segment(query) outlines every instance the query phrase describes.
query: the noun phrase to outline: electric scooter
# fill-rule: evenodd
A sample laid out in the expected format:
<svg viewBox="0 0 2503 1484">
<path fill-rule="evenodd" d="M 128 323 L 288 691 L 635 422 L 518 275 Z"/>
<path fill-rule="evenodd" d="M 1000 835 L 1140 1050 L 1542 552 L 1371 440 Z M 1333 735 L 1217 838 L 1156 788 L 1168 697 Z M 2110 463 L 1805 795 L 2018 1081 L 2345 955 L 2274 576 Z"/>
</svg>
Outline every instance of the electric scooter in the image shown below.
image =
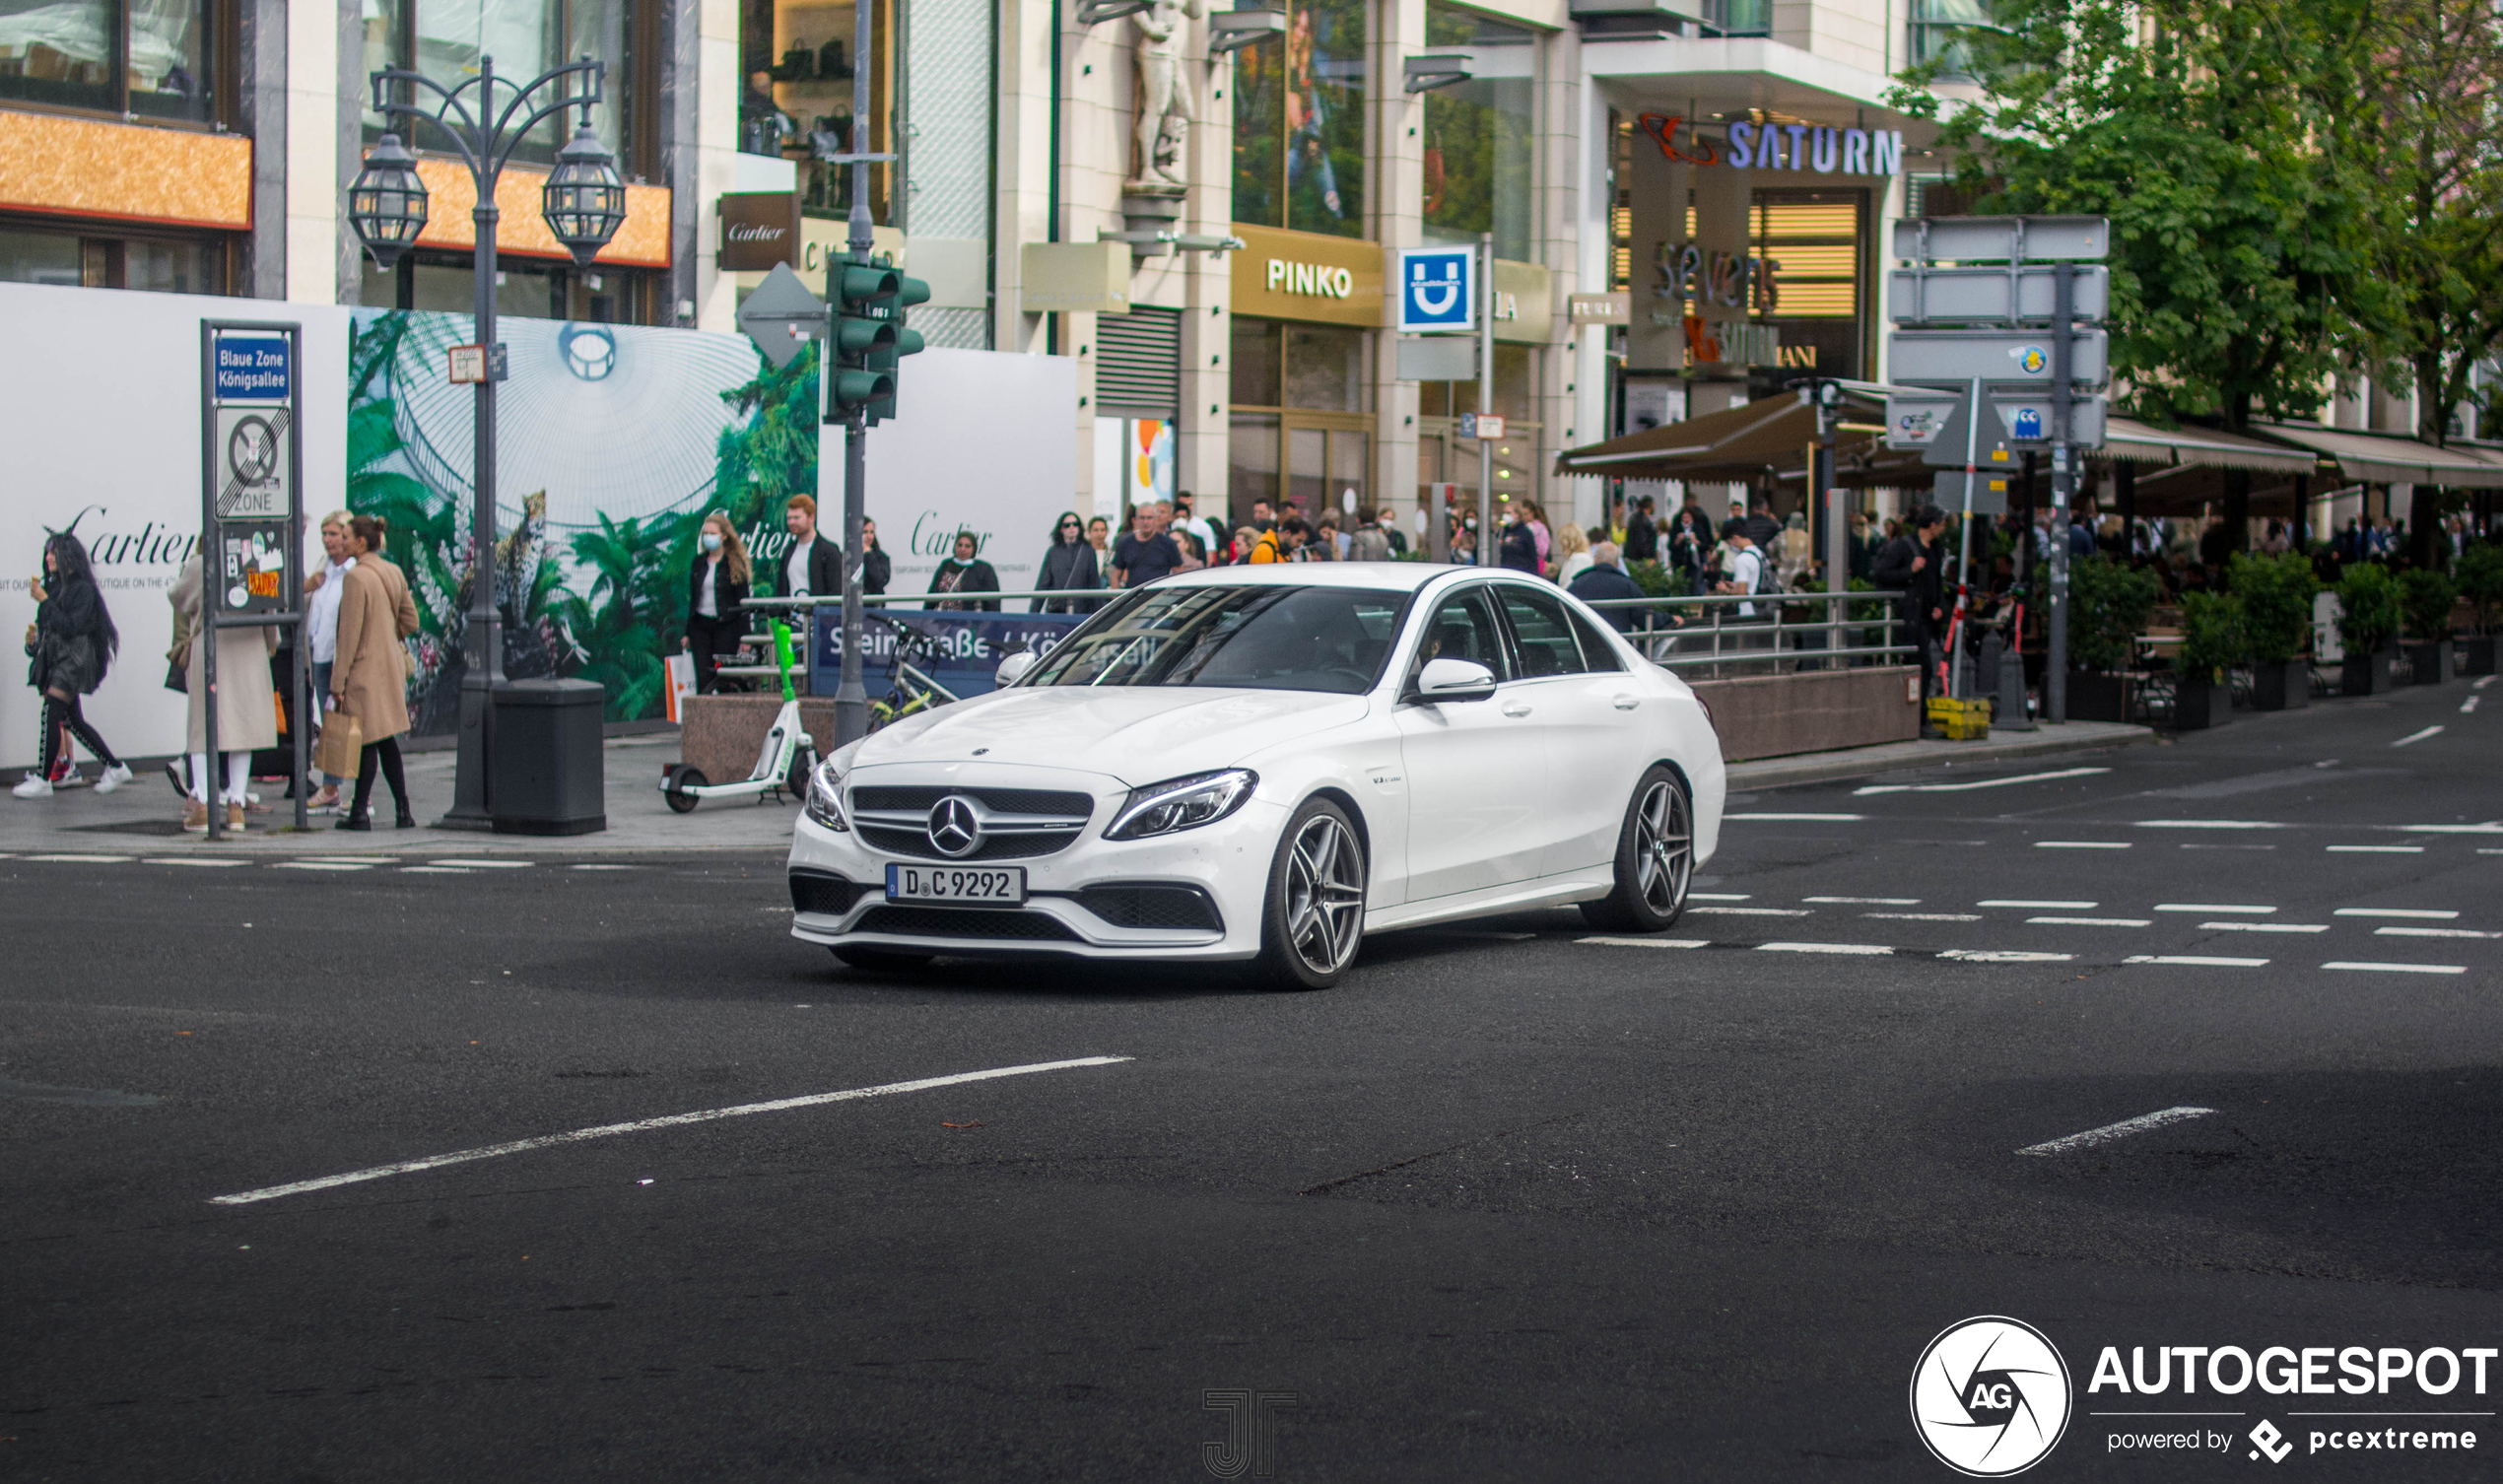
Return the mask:
<svg viewBox="0 0 2503 1484">
<path fill-rule="evenodd" d="M 763 801 L 767 794 L 803 800 L 818 757 L 812 738 L 802 727 L 800 709 L 791 678 L 793 662 L 790 625 L 778 619 L 772 626 L 782 704 L 762 747 L 752 774 L 742 781 L 710 784 L 701 771 L 682 763 L 667 771 L 660 785 L 669 808 L 680 814 L 692 812 L 702 800 L 747 796 Z"/>
</svg>

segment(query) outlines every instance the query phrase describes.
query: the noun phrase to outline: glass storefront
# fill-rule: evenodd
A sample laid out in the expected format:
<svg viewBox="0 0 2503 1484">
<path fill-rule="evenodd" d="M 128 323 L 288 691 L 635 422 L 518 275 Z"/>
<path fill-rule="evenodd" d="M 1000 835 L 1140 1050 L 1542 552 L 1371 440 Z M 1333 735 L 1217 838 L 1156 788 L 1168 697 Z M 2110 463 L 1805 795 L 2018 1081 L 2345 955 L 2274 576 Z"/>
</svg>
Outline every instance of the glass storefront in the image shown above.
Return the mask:
<svg viewBox="0 0 2503 1484">
<path fill-rule="evenodd" d="M 597 267 L 584 273 L 572 266 L 502 255 L 496 295 L 498 316 L 599 322 L 652 323 L 658 276 L 642 271 Z M 468 253 L 421 252 L 408 254 L 390 271 L 377 270 L 369 255 L 361 258 L 363 304 L 468 314 L 473 310 L 474 278 Z"/>
<path fill-rule="evenodd" d="M 854 150 L 853 97 L 859 59 L 852 55 L 857 7 L 798 0 L 741 0 L 740 152 L 788 159 L 798 163 L 803 212 L 836 220 L 848 216 L 850 169 L 815 161 L 812 140 L 821 134 L 835 150 Z M 895 10 L 892 0 L 877 0 L 871 17 L 874 54 L 869 58 L 871 101 L 865 149 L 873 154 L 895 150 Z M 891 166 L 871 167 L 871 214 L 876 225 L 895 226 Z"/>
<path fill-rule="evenodd" d="M 1857 377 L 1861 373 L 1863 270 L 1870 234 L 1866 222 L 1869 205 L 1865 190 L 1846 189 L 1756 189 L 1752 194 L 1749 227 L 1750 249 L 1761 260 L 1778 265 L 1777 290 L 1756 318 L 1778 331 L 1783 349 L 1780 371 L 1795 374 L 1810 371 L 1829 376 Z"/>
<path fill-rule="evenodd" d="M 1235 53 L 1233 219 L 1239 222 L 1347 237 L 1365 237 L 1365 138 L 1367 7 L 1363 0 L 1287 0 L 1288 29 L 1283 44 L 1249 47 Z"/>
<path fill-rule="evenodd" d="M 1427 7 L 1428 45 L 1435 48 L 1466 48 L 1474 57 L 1471 81 L 1425 93 L 1422 178 L 1423 237 L 1428 242 L 1474 243 L 1482 233 L 1493 232 L 1498 258 L 1536 262 L 1537 244 L 1533 204 L 1535 116 L 1539 50 L 1536 33 L 1437 2 Z"/>
<path fill-rule="evenodd" d="M 59 286 L 125 289 L 171 293 L 223 295 L 229 292 L 227 242 L 217 237 L 105 235 L 30 228 L 0 228 L 0 281 Z"/>
<path fill-rule="evenodd" d="M 205 123 L 214 118 L 213 14 L 206 0 L 0 0 L 0 101 Z"/>
<path fill-rule="evenodd" d="M 1374 425 L 1369 372 L 1373 332 L 1342 326 L 1308 324 L 1237 315 L 1232 322 L 1229 506 L 1238 521 L 1248 519 L 1253 502 L 1283 503 L 1312 518 L 1325 507 L 1350 509 L 1370 502 Z"/>
<path fill-rule="evenodd" d="M 392 67 L 415 71 L 450 89 L 476 76 L 481 55 L 493 57 L 499 79 L 524 85 L 547 69 L 586 54 L 607 63 L 603 102 L 591 110 L 592 130 L 617 158 L 621 175 L 651 174 L 652 164 L 636 159 L 637 113 L 643 103 L 637 81 L 643 59 L 636 56 L 636 0 L 363 0 L 365 73 Z M 512 153 L 513 161 L 547 167 L 579 122 L 578 112 L 543 121 Z M 359 78 L 368 139 L 393 129 L 419 151 L 457 154 L 452 142 L 432 124 L 420 124 L 412 137 L 405 122 L 389 122 L 371 106 L 371 93 Z M 417 89 L 404 100 L 431 112 L 439 101 Z"/>
<path fill-rule="evenodd" d="M 1495 348 L 1494 410 L 1506 419 L 1506 435 L 1494 447 L 1494 490 L 1499 502 L 1529 495 L 1536 489 L 1536 466 L 1544 426 L 1535 416 L 1543 347 L 1499 342 Z M 1420 383 L 1419 418 L 1418 500 L 1425 501 L 1427 485 L 1451 482 L 1461 486 L 1463 503 L 1474 502 L 1479 482 L 1479 441 L 1459 436 L 1457 415 L 1478 410 L 1478 385 L 1472 381 Z"/>
</svg>

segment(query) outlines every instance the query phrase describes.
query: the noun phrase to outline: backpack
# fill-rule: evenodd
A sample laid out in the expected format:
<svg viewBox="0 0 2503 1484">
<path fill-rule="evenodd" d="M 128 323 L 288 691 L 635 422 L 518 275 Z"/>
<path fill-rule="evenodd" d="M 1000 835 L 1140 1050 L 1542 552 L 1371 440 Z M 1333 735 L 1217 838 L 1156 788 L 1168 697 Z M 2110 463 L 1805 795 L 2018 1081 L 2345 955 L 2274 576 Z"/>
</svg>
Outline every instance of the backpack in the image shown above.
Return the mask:
<svg viewBox="0 0 2503 1484">
<path fill-rule="evenodd" d="M 1776 564 L 1770 555 L 1763 548 L 1759 547 L 1754 550 L 1759 560 L 1759 570 L 1752 593 L 1759 595 L 1777 595 L 1783 591 Z"/>
</svg>

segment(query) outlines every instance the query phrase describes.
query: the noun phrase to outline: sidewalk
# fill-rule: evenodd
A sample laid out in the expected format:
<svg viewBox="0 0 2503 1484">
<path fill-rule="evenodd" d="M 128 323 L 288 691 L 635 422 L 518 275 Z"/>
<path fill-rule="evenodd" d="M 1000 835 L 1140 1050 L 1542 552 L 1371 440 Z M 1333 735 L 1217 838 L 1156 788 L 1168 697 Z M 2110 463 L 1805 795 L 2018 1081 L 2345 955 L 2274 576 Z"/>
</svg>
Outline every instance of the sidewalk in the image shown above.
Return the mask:
<svg viewBox="0 0 2503 1484">
<path fill-rule="evenodd" d="M 0 794 L 0 853 L 303 854 L 445 858 L 706 850 L 781 850 L 787 848 L 796 802 L 735 800 L 706 803 L 687 816 L 671 813 L 657 787 L 663 770 L 680 756 L 675 732 L 609 739 L 604 745 L 606 831 L 559 838 L 429 829 L 451 805 L 455 755 L 448 751 L 407 754 L 407 774 L 419 829 L 393 829 L 387 790 L 377 777 L 374 830 L 367 834 L 334 830 L 335 816 L 311 816 L 311 833 L 293 832 L 293 805 L 279 797 L 284 784 L 258 785 L 268 812 L 253 814 L 242 837 L 227 837 L 212 850 L 204 837 L 179 832 L 180 804 L 161 767 L 147 772 L 113 794 L 98 796 L 91 786 L 60 789 L 48 800 L 25 801 Z M 1757 789 L 1869 776 L 1944 763 L 1995 763 L 2153 741 L 2154 733 L 2145 727 L 2076 722 L 2027 733 L 2001 733 L 1980 743 L 1909 742 L 1734 764 L 1728 769 L 1731 789 Z"/>
</svg>

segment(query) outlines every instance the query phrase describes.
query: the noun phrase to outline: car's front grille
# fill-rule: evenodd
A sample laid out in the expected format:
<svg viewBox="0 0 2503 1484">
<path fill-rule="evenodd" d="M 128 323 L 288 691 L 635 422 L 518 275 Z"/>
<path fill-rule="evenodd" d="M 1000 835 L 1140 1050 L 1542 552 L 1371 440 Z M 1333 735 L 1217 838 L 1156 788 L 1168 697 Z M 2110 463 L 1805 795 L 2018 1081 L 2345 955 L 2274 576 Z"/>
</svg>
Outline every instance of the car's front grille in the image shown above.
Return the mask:
<svg viewBox="0 0 2503 1484">
<path fill-rule="evenodd" d="M 882 852 L 913 858 L 974 862 L 1028 858 L 1054 853 L 1077 839 L 1093 816 L 1094 797 L 1081 791 L 1010 788 L 880 785 L 856 787 L 850 796 L 853 823 L 863 843 Z M 959 855 L 942 851 L 929 838 L 927 818 L 941 800 L 953 796 L 970 800 L 981 812 L 982 839 L 975 848 Z"/>
<path fill-rule="evenodd" d="M 881 811 L 928 811 L 942 798 L 954 793 L 971 798 L 991 812 L 1009 814 L 1073 816 L 1083 819 L 1091 815 L 1095 803 L 1092 795 L 1077 791 L 1004 788 L 884 785 L 855 787 L 850 795 L 854 810 Z"/>
<path fill-rule="evenodd" d="M 1049 915 L 1021 911 L 923 908 L 886 906 L 870 910 L 855 925 L 852 931 L 926 938 L 1043 941 L 1080 941 L 1078 935 Z"/>
<path fill-rule="evenodd" d="M 1099 885 L 1079 891 L 1076 901 L 1093 914 L 1116 926 L 1138 929 L 1222 931 L 1222 919 L 1212 900 L 1196 886 L 1162 884 Z"/>
<path fill-rule="evenodd" d="M 947 856 L 931 843 L 924 830 L 862 825 L 858 828 L 862 840 L 874 849 L 914 858 L 974 862 L 1023 858 L 1044 855 L 1059 850 L 1078 836 L 1075 830 L 1050 835 L 987 836 L 977 849 L 963 856 Z"/>
<path fill-rule="evenodd" d="M 793 871 L 789 877 L 789 888 L 794 911 L 813 914 L 839 915 L 849 911 L 867 888 L 838 875 L 807 871 Z"/>
</svg>

